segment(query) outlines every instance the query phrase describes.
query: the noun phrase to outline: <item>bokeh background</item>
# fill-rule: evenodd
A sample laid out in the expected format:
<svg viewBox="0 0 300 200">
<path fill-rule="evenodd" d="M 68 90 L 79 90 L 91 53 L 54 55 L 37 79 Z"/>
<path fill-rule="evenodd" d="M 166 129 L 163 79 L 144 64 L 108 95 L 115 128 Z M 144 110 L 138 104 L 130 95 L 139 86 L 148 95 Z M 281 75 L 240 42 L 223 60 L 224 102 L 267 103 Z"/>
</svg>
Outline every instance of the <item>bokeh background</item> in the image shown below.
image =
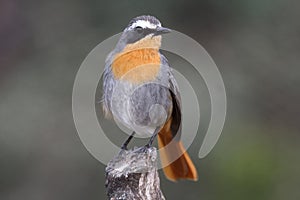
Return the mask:
<svg viewBox="0 0 300 200">
<path fill-rule="evenodd" d="M 36 1 L 0 0 L 0 7 L 0 199 L 7 200 L 27 199 L 32 200 L 73 199 L 106 199 L 104 184 L 104 166 L 90 155 L 80 141 L 73 123 L 71 104 L 73 81 L 81 63 L 86 56 L 95 46 L 108 37 L 121 31 L 133 17 L 143 14 L 151 14 L 156 16 L 168 27 L 182 32 L 192 37 L 205 47 L 216 63 L 223 77 L 227 92 L 228 104 L 227 120 L 221 138 L 210 155 L 200 161 L 197 156 L 203 135 L 199 134 L 189 151 L 199 170 L 199 182 L 182 181 L 176 184 L 168 181 L 161 175 L 161 185 L 167 199 L 217 199 L 296 200 L 300 199 L 300 135 L 300 92 L 298 87 L 300 83 L 300 21 L 300 1 L 292 0 L 238 0 L 220 1 L 216 0 L 188 1 L 173 0 L 131 1 L 95 1 L 64 0 Z"/>
</svg>

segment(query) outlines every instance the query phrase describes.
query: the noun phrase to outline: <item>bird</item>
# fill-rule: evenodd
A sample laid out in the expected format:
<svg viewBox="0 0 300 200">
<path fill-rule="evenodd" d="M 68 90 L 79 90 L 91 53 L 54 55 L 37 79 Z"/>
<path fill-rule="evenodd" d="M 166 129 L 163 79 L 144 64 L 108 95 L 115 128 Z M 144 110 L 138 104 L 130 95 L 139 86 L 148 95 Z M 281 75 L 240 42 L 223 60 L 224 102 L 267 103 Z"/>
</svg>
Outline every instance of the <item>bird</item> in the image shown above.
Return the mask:
<svg viewBox="0 0 300 200">
<path fill-rule="evenodd" d="M 106 118 L 112 119 L 130 129 L 132 133 L 120 148 L 125 149 L 135 134 L 145 137 L 150 137 L 149 142 L 145 145 L 145 149 L 151 147 L 154 140 L 157 136 L 161 162 L 164 166 L 163 171 L 167 179 L 175 182 L 179 180 L 190 180 L 197 181 L 198 177 L 196 168 L 180 140 L 182 123 L 181 101 L 179 88 L 167 59 L 161 52 L 162 35 L 171 32 L 171 29 L 162 26 L 161 22 L 156 17 L 149 15 L 142 15 L 132 19 L 122 33 L 115 47 L 107 56 L 103 73 L 103 87 L 102 106 Z"/>
</svg>

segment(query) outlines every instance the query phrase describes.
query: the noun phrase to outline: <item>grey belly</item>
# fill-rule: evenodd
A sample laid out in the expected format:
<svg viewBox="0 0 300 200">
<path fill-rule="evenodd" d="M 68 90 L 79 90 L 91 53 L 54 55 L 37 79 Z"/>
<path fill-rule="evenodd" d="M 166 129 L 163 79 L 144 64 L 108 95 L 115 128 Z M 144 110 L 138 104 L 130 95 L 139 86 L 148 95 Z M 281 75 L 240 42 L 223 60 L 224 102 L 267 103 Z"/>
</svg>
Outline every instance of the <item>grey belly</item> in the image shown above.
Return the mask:
<svg viewBox="0 0 300 200">
<path fill-rule="evenodd" d="M 170 94 L 169 89 L 161 85 L 154 83 L 150 83 L 137 88 L 136 88 L 130 98 L 130 109 L 131 117 L 136 124 L 142 126 L 157 126 L 161 124 L 159 123 L 164 123 L 168 116 L 169 111 L 171 110 L 172 104 L 171 98 Z"/>
<path fill-rule="evenodd" d="M 156 128 L 163 125 L 170 115 L 172 108 L 172 102 L 169 90 L 170 89 L 160 84 L 154 83 L 148 83 L 141 86 L 135 87 L 137 86 L 122 85 L 122 88 L 119 85 L 120 91 L 116 91 L 112 106 L 116 105 L 115 106 L 113 114 L 115 118 L 124 125 L 134 131 L 141 135 L 151 135 Z"/>
</svg>

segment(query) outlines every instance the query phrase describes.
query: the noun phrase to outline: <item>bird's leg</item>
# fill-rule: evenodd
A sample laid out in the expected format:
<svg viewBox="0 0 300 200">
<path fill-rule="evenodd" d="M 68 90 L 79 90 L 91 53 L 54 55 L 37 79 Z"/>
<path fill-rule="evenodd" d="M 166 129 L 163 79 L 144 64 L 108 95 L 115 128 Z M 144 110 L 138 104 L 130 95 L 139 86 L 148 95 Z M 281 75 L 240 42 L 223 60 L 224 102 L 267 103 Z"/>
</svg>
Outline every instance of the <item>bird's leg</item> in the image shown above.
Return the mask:
<svg viewBox="0 0 300 200">
<path fill-rule="evenodd" d="M 154 132 L 149 141 L 145 146 L 146 148 L 150 148 L 152 145 L 154 140 L 158 133 L 160 129 L 160 127 L 157 127 Z"/>
<path fill-rule="evenodd" d="M 134 130 L 132 133 L 122 145 L 121 148 L 123 150 L 127 150 L 127 147 L 129 143 L 132 139 L 135 134 Z"/>
<path fill-rule="evenodd" d="M 140 152 L 144 153 L 148 152 L 146 151 L 149 150 L 152 145 L 154 140 L 158 133 L 160 129 L 160 127 L 157 127 L 155 130 L 148 143 L 144 146 L 139 149 Z"/>
</svg>

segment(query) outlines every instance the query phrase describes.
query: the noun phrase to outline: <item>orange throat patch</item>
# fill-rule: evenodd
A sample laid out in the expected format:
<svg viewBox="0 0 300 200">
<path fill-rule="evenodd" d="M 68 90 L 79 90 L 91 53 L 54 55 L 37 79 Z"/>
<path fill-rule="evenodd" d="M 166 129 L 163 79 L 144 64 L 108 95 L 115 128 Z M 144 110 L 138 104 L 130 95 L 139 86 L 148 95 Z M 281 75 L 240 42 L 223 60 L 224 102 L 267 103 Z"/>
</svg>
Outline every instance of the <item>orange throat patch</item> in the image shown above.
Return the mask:
<svg viewBox="0 0 300 200">
<path fill-rule="evenodd" d="M 141 49 L 131 50 L 124 53 L 117 54 L 111 66 L 113 74 L 116 79 L 123 80 L 136 84 L 154 80 L 159 72 L 160 68 L 160 55 L 157 48 L 145 48 Z"/>
</svg>

